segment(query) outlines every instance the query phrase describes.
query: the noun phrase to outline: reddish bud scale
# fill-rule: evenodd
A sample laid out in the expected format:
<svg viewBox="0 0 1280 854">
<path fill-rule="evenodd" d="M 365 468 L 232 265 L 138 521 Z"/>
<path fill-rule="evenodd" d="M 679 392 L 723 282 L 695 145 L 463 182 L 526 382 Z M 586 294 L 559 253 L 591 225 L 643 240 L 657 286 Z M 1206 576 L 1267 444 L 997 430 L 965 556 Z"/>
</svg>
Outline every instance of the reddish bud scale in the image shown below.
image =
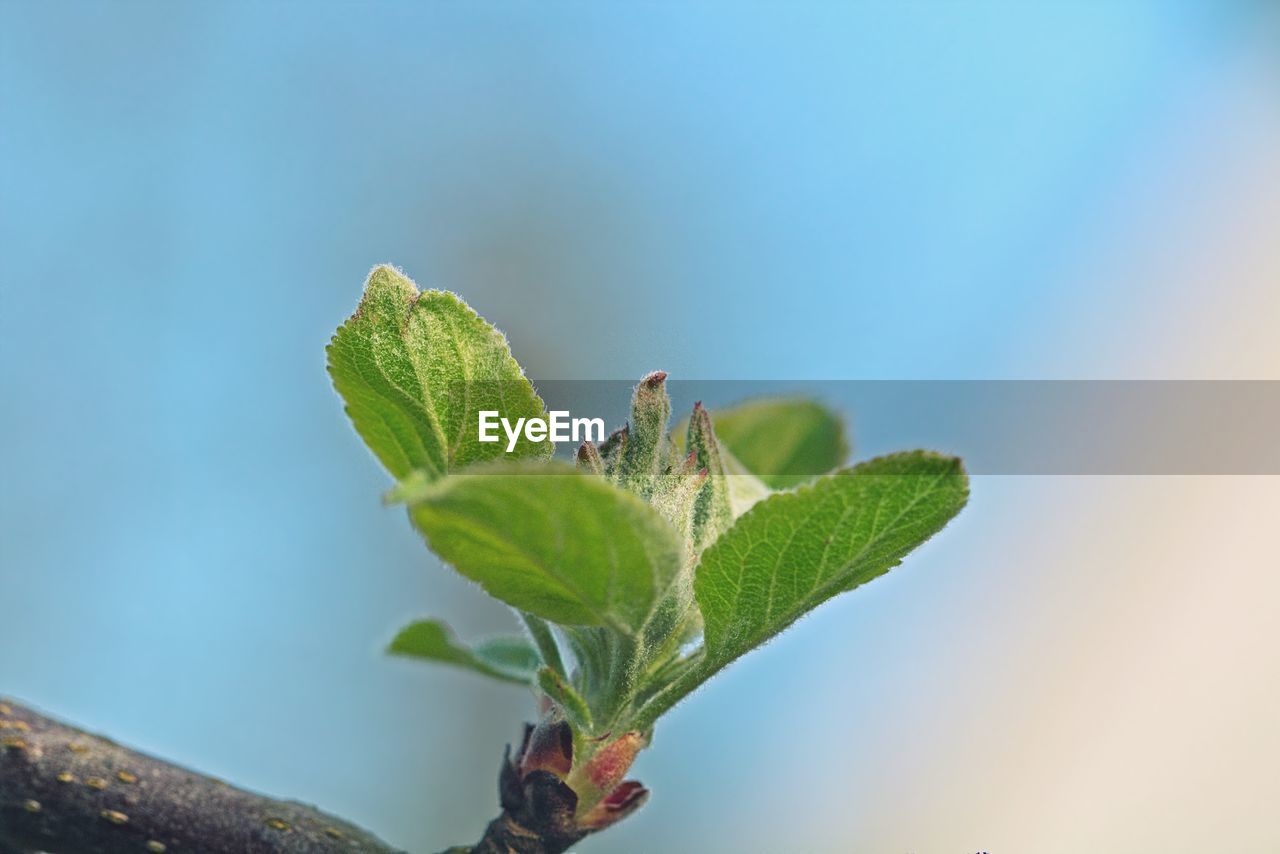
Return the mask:
<svg viewBox="0 0 1280 854">
<path fill-rule="evenodd" d="M 603 800 L 588 812 L 579 822 L 579 826 L 590 831 L 597 831 L 618 822 L 637 810 L 648 799 L 649 791 L 637 781 L 629 780 L 620 784 Z"/>
<path fill-rule="evenodd" d="M 622 783 L 611 792 L 602 803 L 608 808 L 614 810 L 622 809 L 635 802 L 637 798 L 648 794 L 647 790 L 640 782 L 633 780 L 629 780 Z"/>
<path fill-rule="evenodd" d="M 573 740 L 572 731 L 568 723 L 561 718 L 550 716 L 544 718 L 528 735 L 524 749 L 519 759 L 519 770 L 522 777 L 526 776 L 536 770 L 548 771 L 562 778 L 568 775 L 572 768 L 573 756 Z"/>
<path fill-rule="evenodd" d="M 601 748 L 574 768 L 573 732 L 569 724 L 556 711 L 545 716 L 536 726 L 526 725 L 523 742 L 515 760 L 504 760 L 499 789 L 507 825 L 557 843 L 547 850 L 562 851 L 584 836 L 614 824 L 639 809 L 648 798 L 648 790 L 636 780 L 621 780 L 645 742 L 639 732 L 629 732 L 612 741 L 608 735 L 590 741 L 595 744 L 606 741 Z"/>
<path fill-rule="evenodd" d="M 591 785 L 598 791 L 611 792 L 622 779 L 634 761 L 636 756 L 643 746 L 643 741 L 639 733 L 629 732 L 601 748 L 588 762 L 584 770 Z"/>
</svg>

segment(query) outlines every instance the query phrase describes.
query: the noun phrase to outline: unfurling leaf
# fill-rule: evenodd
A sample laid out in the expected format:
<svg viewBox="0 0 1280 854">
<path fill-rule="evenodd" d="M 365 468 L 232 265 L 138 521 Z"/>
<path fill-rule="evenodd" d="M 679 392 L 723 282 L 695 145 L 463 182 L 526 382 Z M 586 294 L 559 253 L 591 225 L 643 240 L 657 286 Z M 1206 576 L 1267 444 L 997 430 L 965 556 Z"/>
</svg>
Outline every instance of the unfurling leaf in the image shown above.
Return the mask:
<svg viewBox="0 0 1280 854">
<path fill-rule="evenodd" d="M 763 643 L 825 600 L 883 574 L 940 529 L 965 505 L 968 492 L 967 478 L 959 459 L 923 452 L 907 452 L 875 459 L 823 478 L 796 491 L 774 494 L 751 509 L 703 553 L 695 576 L 695 595 L 704 619 L 706 653 L 705 677 Z"/>
<path fill-rule="evenodd" d="M 675 528 L 684 539 L 694 542 L 697 503 L 707 478 L 706 471 L 697 469 L 695 455 L 689 454 L 676 470 L 655 478 L 655 487 L 650 502 Z"/>
<path fill-rule="evenodd" d="M 510 353 L 505 337 L 452 293 L 435 290 L 420 292 L 412 281 L 390 266 L 373 269 L 356 312 L 338 329 L 328 348 L 329 372 L 359 435 L 398 481 L 418 469 L 430 480 L 468 464 L 503 456 L 505 443 L 480 443 L 478 433 L 478 412 L 497 409 L 510 419 L 543 416 L 544 405 Z M 534 443 L 520 437 L 512 457 L 545 457 L 553 450 L 550 442 Z"/>
<path fill-rule="evenodd" d="M 598 448 L 605 474 L 615 477 L 622 456 L 628 444 L 629 429 L 626 425 L 613 431 Z"/>
<path fill-rule="evenodd" d="M 437 620 L 415 621 L 400 631 L 388 647 L 389 654 L 431 660 L 465 668 L 501 680 L 528 685 L 536 682 L 536 674 L 541 663 L 538 653 L 525 639 L 518 637 L 498 637 L 482 640 L 471 646 L 460 643 L 446 624 Z"/>
<path fill-rule="evenodd" d="M 590 732 L 593 727 L 593 718 L 587 703 L 575 689 L 558 673 L 550 667 L 542 667 L 537 674 L 537 682 L 544 695 L 558 706 L 575 729 L 581 732 Z"/>
<path fill-rule="evenodd" d="M 772 489 L 789 488 L 831 471 L 844 463 L 850 451 L 840 416 L 814 401 L 805 399 L 760 399 L 713 412 L 716 435 L 746 469 L 755 474 Z"/>
<path fill-rule="evenodd" d="M 583 474 L 562 463 L 496 463 L 457 474 L 402 496 L 410 505 L 410 516 L 436 554 L 495 597 L 520 610 L 565 625 L 607 626 L 624 635 L 636 635 L 677 577 L 684 548 L 674 529 L 648 503 L 601 478 Z"/>
<path fill-rule="evenodd" d="M 621 453 L 618 472 L 620 483 L 645 498 L 653 495 L 655 479 L 662 471 L 669 455 L 667 427 L 671 412 L 671 405 L 665 384 L 667 373 L 659 371 L 646 375 L 637 385 L 633 395 L 630 426 Z"/>
<path fill-rule="evenodd" d="M 732 523 L 733 517 L 730 496 L 730 486 L 720 445 L 710 415 L 698 402 L 689 420 L 685 445 L 694 459 L 697 467 L 707 473 L 707 477 L 696 499 L 693 511 L 692 532 L 695 548 L 699 550 L 720 535 Z"/>
<path fill-rule="evenodd" d="M 596 445 L 589 440 L 582 443 L 576 452 L 575 459 L 578 470 L 584 473 L 603 476 L 605 472 L 604 462 Z"/>
</svg>

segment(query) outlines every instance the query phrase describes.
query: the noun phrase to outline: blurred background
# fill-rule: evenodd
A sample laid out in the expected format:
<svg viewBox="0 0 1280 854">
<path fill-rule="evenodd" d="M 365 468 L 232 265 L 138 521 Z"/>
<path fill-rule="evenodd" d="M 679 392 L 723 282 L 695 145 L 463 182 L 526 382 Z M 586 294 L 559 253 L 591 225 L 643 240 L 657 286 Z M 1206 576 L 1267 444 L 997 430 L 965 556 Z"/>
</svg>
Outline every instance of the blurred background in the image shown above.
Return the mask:
<svg viewBox="0 0 1280 854">
<path fill-rule="evenodd" d="M 423 285 L 453 288 L 505 331 L 532 377 L 628 380 L 657 367 L 683 378 L 750 380 L 919 378 L 1280 379 L 1280 9 L 1270 2 L 769 4 L 477 3 L 3 3 L 0 28 L 0 691 L 128 743 L 259 790 L 315 802 L 419 853 L 474 840 L 495 812 L 497 761 L 532 706 L 521 690 L 379 654 L 394 630 L 415 616 L 445 615 L 465 637 L 511 628 L 510 616 L 431 558 L 400 512 L 379 505 L 388 480 L 349 427 L 324 371 L 323 348 L 375 262 L 393 261 Z M 829 605 L 717 679 L 665 720 L 634 771 L 655 793 L 638 816 L 578 847 L 585 852 L 1272 852 L 1280 850 L 1280 600 L 1277 477 L 978 476 L 969 508 L 940 536 L 883 580 Z"/>
</svg>

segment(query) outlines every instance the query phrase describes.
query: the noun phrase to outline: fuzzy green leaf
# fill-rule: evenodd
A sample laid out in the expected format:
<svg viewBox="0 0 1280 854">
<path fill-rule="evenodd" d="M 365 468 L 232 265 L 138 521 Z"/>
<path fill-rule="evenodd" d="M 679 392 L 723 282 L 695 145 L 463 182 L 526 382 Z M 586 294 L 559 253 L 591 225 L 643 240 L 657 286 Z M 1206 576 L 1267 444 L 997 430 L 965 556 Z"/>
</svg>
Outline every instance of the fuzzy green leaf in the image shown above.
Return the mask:
<svg viewBox="0 0 1280 854">
<path fill-rule="evenodd" d="M 496 637 L 481 641 L 470 647 L 458 641 L 447 625 L 437 620 L 415 621 L 400 631 L 388 647 L 389 654 L 432 660 L 464 668 L 501 680 L 527 685 L 536 683 L 538 670 L 541 664 L 538 653 L 525 639 L 518 637 Z"/>
<path fill-rule="evenodd" d="M 823 478 L 796 491 L 777 493 L 758 503 L 703 553 L 695 578 L 695 594 L 705 622 L 706 676 L 761 644 L 827 599 L 865 583 L 900 563 L 904 556 L 942 528 L 967 502 L 967 478 L 959 459 L 918 451 L 881 457 Z"/>
<path fill-rule="evenodd" d="M 658 371 L 646 375 L 635 388 L 632 400 L 631 420 L 625 444 L 621 449 L 617 471 L 619 484 L 646 498 L 650 497 L 655 487 L 655 479 L 664 468 L 669 454 L 667 426 L 671 411 L 671 403 L 665 386 L 666 372 Z"/>
<path fill-rule="evenodd" d="M 636 635 L 676 579 L 685 549 L 675 530 L 648 503 L 596 476 L 581 474 L 565 463 L 497 463 L 460 473 L 400 496 L 410 504 L 410 516 L 433 550 L 465 576 L 479 583 L 492 595 L 518 609 L 560 624 L 606 626 L 624 635 Z"/>
<path fill-rule="evenodd" d="M 731 482 L 727 475 L 724 458 L 710 415 L 700 404 L 696 404 L 688 422 L 685 445 L 693 456 L 696 468 L 707 472 L 706 482 L 702 484 L 695 503 L 691 531 L 695 546 L 699 550 L 729 527 L 734 517 L 731 495 Z"/>
<path fill-rule="evenodd" d="M 713 421 L 716 435 L 744 467 L 773 489 L 789 488 L 831 471 L 843 464 L 849 452 L 843 421 L 838 415 L 815 401 L 804 399 L 760 399 L 713 412 Z"/>
<path fill-rule="evenodd" d="M 539 687 L 546 696 L 560 707 L 570 722 L 580 731 L 591 731 L 593 727 L 593 718 L 587 703 L 577 691 L 558 673 L 550 667 L 543 667 L 537 673 L 537 682 Z"/>
<path fill-rule="evenodd" d="M 504 456 L 506 442 L 479 443 L 478 412 L 493 409 L 510 419 L 543 416 L 544 406 L 511 354 L 505 337 L 452 293 L 435 290 L 420 292 L 414 283 L 390 266 L 379 266 L 371 272 L 357 310 L 336 333 L 328 348 L 330 374 L 358 433 L 391 474 L 400 480 L 419 469 L 430 480 L 470 463 Z M 521 437 L 510 457 L 547 457 L 553 448 L 549 442 L 533 443 Z"/>
<path fill-rule="evenodd" d="M 545 621 L 535 615 L 524 612 L 517 612 L 525 626 L 544 663 L 562 676 L 566 676 L 568 672 L 565 667 L 555 635 L 550 625 Z"/>
</svg>

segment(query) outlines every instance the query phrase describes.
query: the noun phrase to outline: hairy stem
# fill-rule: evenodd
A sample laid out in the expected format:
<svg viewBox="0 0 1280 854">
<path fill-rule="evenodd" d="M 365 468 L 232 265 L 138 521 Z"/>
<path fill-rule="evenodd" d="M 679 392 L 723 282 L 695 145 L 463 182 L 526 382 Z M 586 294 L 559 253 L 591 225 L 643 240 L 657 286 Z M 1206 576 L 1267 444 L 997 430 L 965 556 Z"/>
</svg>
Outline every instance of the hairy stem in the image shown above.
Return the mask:
<svg viewBox="0 0 1280 854">
<path fill-rule="evenodd" d="M 519 615 L 525 624 L 545 664 L 553 669 L 563 678 L 568 680 L 569 676 L 562 659 L 557 641 L 553 631 L 547 622 L 536 616 L 526 612 L 518 611 Z"/>
</svg>

